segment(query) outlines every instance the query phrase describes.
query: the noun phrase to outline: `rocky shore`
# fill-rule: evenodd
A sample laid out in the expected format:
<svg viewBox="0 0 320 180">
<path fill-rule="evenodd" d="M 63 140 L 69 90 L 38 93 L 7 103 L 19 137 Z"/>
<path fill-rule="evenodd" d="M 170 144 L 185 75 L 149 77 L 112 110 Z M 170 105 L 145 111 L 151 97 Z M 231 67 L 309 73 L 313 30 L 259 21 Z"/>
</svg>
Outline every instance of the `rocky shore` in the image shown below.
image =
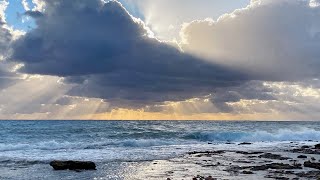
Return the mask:
<svg viewBox="0 0 320 180">
<path fill-rule="evenodd" d="M 251 150 L 250 146 L 254 146 L 254 144 L 248 143 L 233 144 L 233 148 L 219 149 L 213 145 L 214 150 L 200 151 L 193 151 L 188 153 L 182 157 L 176 158 L 169 160 L 161 160 L 155 161 L 148 167 L 144 169 L 145 177 L 149 179 L 165 179 L 169 180 L 180 179 L 207 180 L 234 179 L 243 179 L 247 180 L 252 179 L 280 179 L 287 180 L 291 179 L 295 180 L 302 179 L 320 179 L 320 145 L 313 143 L 313 145 L 299 145 L 292 142 L 287 144 L 289 148 L 281 148 L 274 150 L 259 149 Z M 244 148 L 241 146 L 247 146 Z"/>
</svg>

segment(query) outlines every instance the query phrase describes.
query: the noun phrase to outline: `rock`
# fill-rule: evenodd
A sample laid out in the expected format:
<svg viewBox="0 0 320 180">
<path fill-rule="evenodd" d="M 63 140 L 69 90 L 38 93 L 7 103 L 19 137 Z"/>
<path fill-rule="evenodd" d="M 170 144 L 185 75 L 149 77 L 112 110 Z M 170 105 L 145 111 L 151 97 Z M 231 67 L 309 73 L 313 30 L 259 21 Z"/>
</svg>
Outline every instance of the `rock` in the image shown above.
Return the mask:
<svg viewBox="0 0 320 180">
<path fill-rule="evenodd" d="M 295 164 L 293 165 L 281 163 L 270 163 L 272 164 L 268 164 L 259 166 L 255 166 L 251 167 L 251 170 L 254 171 L 260 171 L 270 169 L 302 169 L 301 164 Z"/>
<path fill-rule="evenodd" d="M 302 147 L 301 145 L 301 149 L 306 149 L 311 148 L 311 147 L 307 145 L 303 145 Z"/>
<path fill-rule="evenodd" d="M 281 176 L 267 175 L 266 174 L 265 178 L 269 178 L 279 180 L 289 180 L 290 178 L 285 177 Z"/>
<path fill-rule="evenodd" d="M 307 171 L 309 172 L 304 172 L 296 173 L 297 176 L 305 178 L 320 179 L 320 171 Z"/>
<path fill-rule="evenodd" d="M 216 180 L 216 178 L 211 177 L 213 176 L 207 176 L 209 177 L 205 178 L 205 180 Z"/>
<path fill-rule="evenodd" d="M 190 152 L 187 154 L 192 155 L 197 155 L 199 157 L 203 156 L 207 156 L 221 154 L 225 153 L 225 151 L 223 150 L 218 150 L 216 151 L 196 151 Z"/>
<path fill-rule="evenodd" d="M 251 171 L 242 171 L 242 174 L 255 174 Z"/>
<path fill-rule="evenodd" d="M 315 147 L 315 149 L 320 149 L 320 144 L 316 144 Z"/>
<path fill-rule="evenodd" d="M 308 157 L 305 155 L 300 155 L 296 158 L 299 158 L 304 159 Z"/>
<path fill-rule="evenodd" d="M 261 158 L 272 159 L 283 160 L 287 160 L 292 158 L 284 157 L 283 157 L 280 155 L 270 153 L 267 153 L 263 154 L 257 157 Z"/>
<path fill-rule="evenodd" d="M 253 143 L 245 142 L 241 142 L 243 143 L 239 143 L 238 145 L 251 145 Z"/>
<path fill-rule="evenodd" d="M 295 153 L 312 154 L 320 154 L 320 151 L 317 149 L 302 148 L 296 148 L 298 149 L 293 149 L 292 152 Z"/>
<path fill-rule="evenodd" d="M 305 168 L 306 167 L 313 168 L 320 170 L 320 163 L 313 162 L 307 161 L 305 162 L 304 163 Z"/>
<path fill-rule="evenodd" d="M 262 154 L 263 152 L 258 151 L 254 152 L 240 151 L 236 151 L 235 153 L 247 155 L 253 155 L 258 154 Z"/>
<path fill-rule="evenodd" d="M 83 170 L 96 170 L 96 166 L 94 162 L 88 161 L 53 161 L 51 162 L 50 163 L 50 167 L 51 165 L 54 169 L 55 170 L 76 170 L 74 171 Z"/>
<path fill-rule="evenodd" d="M 248 168 L 246 167 L 241 167 L 237 165 L 233 165 L 229 167 L 224 171 L 231 172 L 238 172 L 240 170 Z"/>
</svg>

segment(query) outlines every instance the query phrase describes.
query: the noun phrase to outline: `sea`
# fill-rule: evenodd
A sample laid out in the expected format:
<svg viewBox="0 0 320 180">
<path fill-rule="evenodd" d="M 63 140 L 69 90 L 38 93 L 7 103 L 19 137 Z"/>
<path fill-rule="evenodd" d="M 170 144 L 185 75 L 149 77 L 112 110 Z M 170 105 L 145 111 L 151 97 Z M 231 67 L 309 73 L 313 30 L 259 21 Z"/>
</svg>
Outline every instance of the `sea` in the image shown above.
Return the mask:
<svg viewBox="0 0 320 180">
<path fill-rule="evenodd" d="M 284 142 L 311 142 L 320 140 L 320 122 L 289 122 L 221 121 L 92 121 L 54 121 L 50 120 L 40 121 L 0 121 L 0 179 L 7 180 L 50 179 L 48 180 L 67 179 L 140 179 L 135 175 L 143 172 L 143 168 L 155 160 L 166 160 L 182 156 L 188 152 L 206 150 L 214 147 L 232 143 L 251 142 L 255 146 L 264 146 L 280 148 L 277 144 Z M 53 160 L 81 160 L 92 161 L 97 164 L 97 170 L 80 172 L 68 171 L 54 171 L 49 164 Z"/>
</svg>

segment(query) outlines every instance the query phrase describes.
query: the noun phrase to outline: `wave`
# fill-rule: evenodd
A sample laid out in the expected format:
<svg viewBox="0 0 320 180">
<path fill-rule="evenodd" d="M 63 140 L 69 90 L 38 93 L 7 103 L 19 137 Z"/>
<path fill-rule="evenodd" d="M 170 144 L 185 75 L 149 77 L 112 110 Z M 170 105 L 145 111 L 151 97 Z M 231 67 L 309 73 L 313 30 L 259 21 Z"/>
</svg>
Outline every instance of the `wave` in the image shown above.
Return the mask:
<svg viewBox="0 0 320 180">
<path fill-rule="evenodd" d="M 283 129 L 275 132 L 260 131 L 250 132 L 195 132 L 187 135 L 183 138 L 190 139 L 192 139 L 200 141 L 218 141 L 216 142 L 223 141 L 221 142 L 230 141 L 238 142 L 245 141 L 255 142 L 272 141 L 304 141 L 309 140 L 316 141 L 320 140 L 320 131 L 318 131 L 311 129 L 305 129 L 298 131 L 291 130 L 287 129 Z"/>
<path fill-rule="evenodd" d="M 0 151 L 9 151 L 30 150 L 66 150 L 70 149 L 74 150 L 79 149 L 104 149 L 110 147 L 137 147 L 135 148 L 144 147 L 164 146 L 177 144 L 175 142 L 166 140 L 156 139 L 128 139 L 126 140 L 117 140 L 101 142 L 90 143 L 84 142 L 58 142 L 53 140 L 51 141 L 40 142 L 34 143 L 20 143 L 12 144 L 0 143 Z"/>
</svg>

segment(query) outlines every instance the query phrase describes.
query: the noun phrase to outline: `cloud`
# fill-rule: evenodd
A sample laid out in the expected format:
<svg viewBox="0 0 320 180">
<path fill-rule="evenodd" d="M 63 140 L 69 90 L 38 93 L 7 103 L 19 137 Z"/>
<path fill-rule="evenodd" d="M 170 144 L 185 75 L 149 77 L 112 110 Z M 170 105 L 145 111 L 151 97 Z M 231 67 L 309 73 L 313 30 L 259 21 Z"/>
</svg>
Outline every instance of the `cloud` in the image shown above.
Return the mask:
<svg viewBox="0 0 320 180">
<path fill-rule="evenodd" d="M 230 14 L 226 14 L 222 16 L 216 21 L 208 19 L 195 21 L 185 24 L 181 32 L 182 44 L 182 48 L 186 51 L 207 59 L 208 61 L 229 66 L 256 74 L 256 76 L 262 80 L 281 80 L 298 81 L 307 78 L 319 77 L 320 73 L 320 51 L 320 23 L 319 19 L 320 15 L 320 7 L 316 6 L 310 7 L 309 1 L 287 0 L 252 0 L 250 5 L 245 8 L 237 10 Z"/>
<path fill-rule="evenodd" d="M 259 118 L 270 117 L 291 117 L 300 113 L 306 119 L 319 116 L 319 85 L 317 80 L 309 80 L 319 78 L 319 24 L 316 20 L 319 16 L 319 6 L 309 5 L 318 1 L 260 0 L 252 0 L 250 6 L 222 16 L 216 21 L 207 19 L 195 21 L 186 24 L 181 32 L 182 41 L 179 45 L 158 40 L 143 21 L 132 16 L 120 3 L 113 1 L 105 3 L 99 0 L 77 0 L 71 1 L 61 0 L 51 1 L 40 1 L 41 8 L 29 10 L 25 14 L 34 18 L 36 23 L 35 28 L 18 38 L 7 37 L 16 41 L 8 49 L 14 48 L 10 62 L 23 63 L 23 67 L 19 69 L 19 73 L 27 73 L 30 77 L 6 87 L 0 94 L 0 110 L 3 115 L 0 118 L 12 117 L 23 118 L 37 117 L 42 118 L 91 118 L 120 117 L 112 114 L 139 114 L 148 118 L 152 116 L 173 117 L 178 113 L 177 118 L 187 119 L 191 117 L 200 119 L 240 117 L 242 112 L 253 119 L 259 114 Z M 8 76 L 14 65 L 7 65 L 0 69 L 0 77 Z M 5 27 L 10 35 L 14 36 L 11 30 Z M 11 50 L 5 50 L 4 53 L 11 54 Z M 273 82 L 275 81 L 292 81 L 290 82 Z M 4 47 L 9 43 L 2 43 Z M 16 97 L 13 101 L 10 97 Z"/>
<path fill-rule="evenodd" d="M 120 3 L 113 1 L 103 3 L 99 0 L 90 1 L 79 0 L 75 1 L 46 1 L 45 12 L 36 18 L 37 27 L 15 42 L 12 59 L 25 64 L 20 72 L 26 73 L 59 76 L 65 78 L 65 83 L 75 85 L 69 95 L 100 98 L 117 101 L 125 100 L 134 102 L 138 104 L 142 104 L 172 100 L 180 100 L 210 93 L 213 88 L 237 85 L 248 78 L 244 75 L 236 71 L 206 62 L 182 52 L 178 49 L 152 37 L 152 33 L 142 21 L 131 16 Z"/>
<path fill-rule="evenodd" d="M 203 0 L 199 1 L 193 0 L 162 0 L 158 1 L 152 0 L 120 0 L 128 9 L 131 12 L 137 17 L 141 17 L 148 26 L 156 33 L 157 37 L 167 40 L 171 40 L 178 37 L 181 26 L 184 22 L 189 22 L 196 19 L 204 19 L 210 17 L 216 19 L 222 14 L 233 11 L 234 9 L 246 6 L 250 0 L 223 0 L 225 1 L 217 0 Z"/>
</svg>

